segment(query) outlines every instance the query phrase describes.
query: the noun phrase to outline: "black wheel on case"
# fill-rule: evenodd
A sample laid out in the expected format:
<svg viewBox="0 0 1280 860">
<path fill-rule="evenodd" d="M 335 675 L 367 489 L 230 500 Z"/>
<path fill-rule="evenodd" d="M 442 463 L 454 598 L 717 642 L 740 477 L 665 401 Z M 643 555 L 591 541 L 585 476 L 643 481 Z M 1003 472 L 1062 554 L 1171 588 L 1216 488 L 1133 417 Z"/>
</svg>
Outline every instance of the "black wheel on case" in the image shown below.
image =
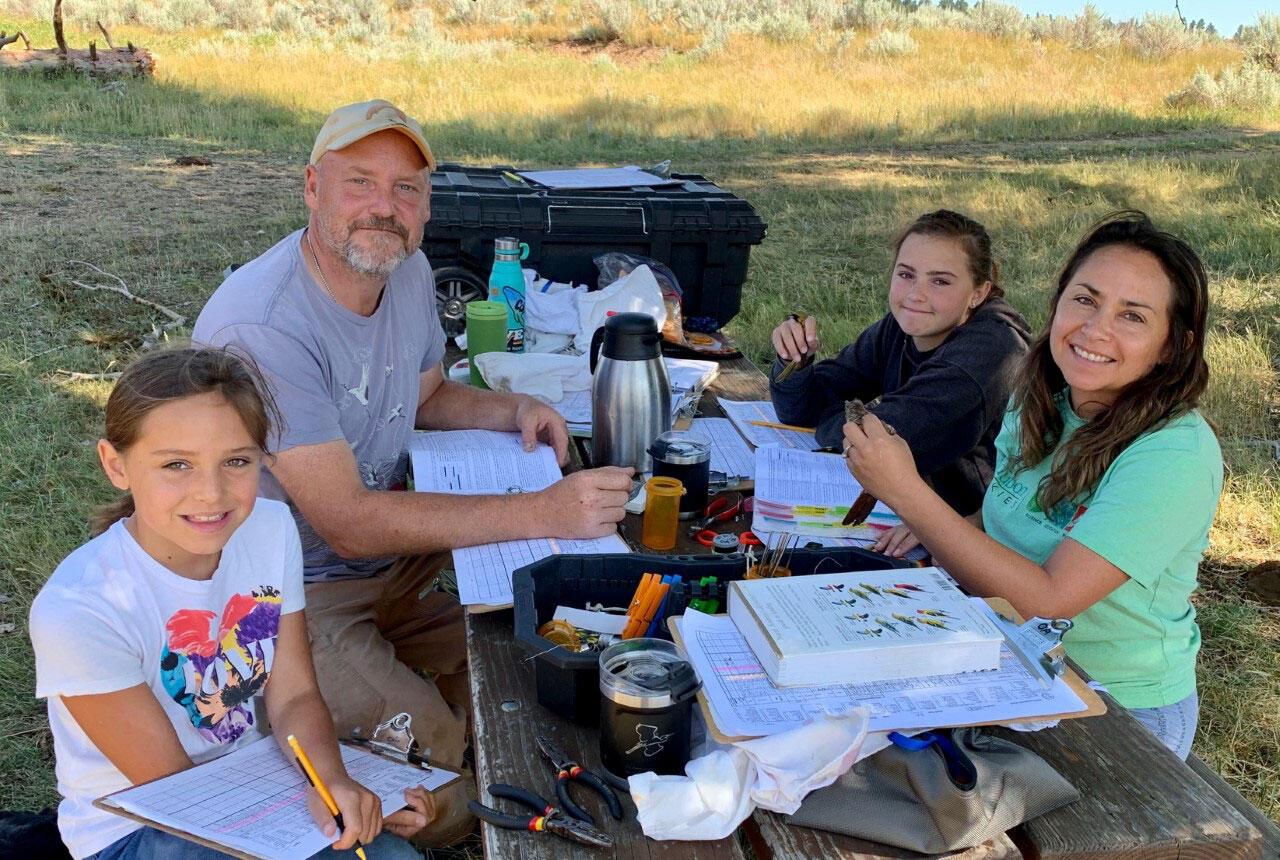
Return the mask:
<svg viewBox="0 0 1280 860">
<path fill-rule="evenodd" d="M 453 337 L 464 332 L 465 326 L 466 304 L 472 301 L 482 301 L 488 298 L 488 288 L 484 279 L 471 270 L 461 266 L 448 266 L 433 270 L 437 311 L 446 337 Z"/>
</svg>

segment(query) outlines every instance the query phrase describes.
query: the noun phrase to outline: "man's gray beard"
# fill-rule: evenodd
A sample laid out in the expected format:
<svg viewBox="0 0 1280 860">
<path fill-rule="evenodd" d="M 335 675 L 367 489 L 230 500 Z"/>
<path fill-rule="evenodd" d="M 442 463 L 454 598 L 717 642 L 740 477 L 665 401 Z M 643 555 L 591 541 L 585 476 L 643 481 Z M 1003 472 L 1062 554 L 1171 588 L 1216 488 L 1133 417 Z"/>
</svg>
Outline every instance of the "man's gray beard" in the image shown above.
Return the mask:
<svg viewBox="0 0 1280 860">
<path fill-rule="evenodd" d="M 362 274 L 388 278 L 404 261 L 409 255 L 408 251 L 401 249 L 391 256 L 387 257 L 360 249 L 348 240 L 343 250 L 343 256 L 348 264 L 356 271 Z"/>
</svg>

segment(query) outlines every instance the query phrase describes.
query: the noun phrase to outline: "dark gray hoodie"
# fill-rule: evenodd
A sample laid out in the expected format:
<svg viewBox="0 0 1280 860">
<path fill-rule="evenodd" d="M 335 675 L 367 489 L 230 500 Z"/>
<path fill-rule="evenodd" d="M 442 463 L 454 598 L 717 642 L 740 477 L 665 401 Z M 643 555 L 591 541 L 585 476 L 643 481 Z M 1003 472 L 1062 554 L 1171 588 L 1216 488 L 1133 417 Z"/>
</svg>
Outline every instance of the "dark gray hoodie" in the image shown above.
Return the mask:
<svg viewBox="0 0 1280 860">
<path fill-rule="evenodd" d="M 773 382 L 785 363 L 777 358 L 771 370 L 770 392 L 780 421 L 816 427 L 820 446 L 843 447 L 844 401 L 856 398 L 868 402 L 880 398 L 870 411 L 889 424 L 909 443 L 919 470 L 943 499 L 963 516 L 978 510 L 992 476 L 995 457 L 994 444 L 1021 360 L 1032 336 L 1026 321 L 1003 298 L 989 298 L 938 347 L 928 352 L 919 351 L 889 313 L 834 357 L 797 371 L 781 383 Z"/>
</svg>

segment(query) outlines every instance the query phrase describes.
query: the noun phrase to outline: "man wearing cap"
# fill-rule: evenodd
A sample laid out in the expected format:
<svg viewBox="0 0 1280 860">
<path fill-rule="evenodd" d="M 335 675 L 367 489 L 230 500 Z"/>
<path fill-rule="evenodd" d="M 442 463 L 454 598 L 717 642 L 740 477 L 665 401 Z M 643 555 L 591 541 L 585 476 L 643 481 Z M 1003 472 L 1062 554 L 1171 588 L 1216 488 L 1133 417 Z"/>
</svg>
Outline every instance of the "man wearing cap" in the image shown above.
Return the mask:
<svg viewBox="0 0 1280 860">
<path fill-rule="evenodd" d="M 337 108 L 322 126 L 305 171 L 303 198 L 310 212 L 308 223 L 235 272 L 216 290 L 197 320 L 193 336 L 200 343 L 237 346 L 255 358 L 270 383 L 284 420 L 262 483 L 263 494 L 290 502 L 302 537 L 308 620 L 318 681 L 341 735 L 360 725 L 366 732 L 403 710 L 412 716 L 411 730 L 435 762 L 452 769 L 462 765 L 469 697 L 460 607 L 454 597 L 428 589 L 449 548 L 531 537 L 589 537 L 609 534 L 622 517 L 631 471 L 612 467 L 574 472 L 543 492 L 518 496 L 451 496 L 404 492 L 408 443 L 413 430 L 481 428 L 521 432 L 528 450 L 539 440 L 550 443 L 565 464 L 568 435 L 558 413 L 528 396 L 483 391 L 443 379 L 444 336 L 436 313 L 431 269 L 419 247 L 429 213 L 430 173 L 436 164 L 418 123 L 388 102 L 378 100 Z M 438 816 L 420 841 L 441 845 L 471 830 L 463 796 L 457 791 L 453 797 L 436 796 Z M 435 683 L 423 679 L 414 669 L 435 673 Z"/>
</svg>

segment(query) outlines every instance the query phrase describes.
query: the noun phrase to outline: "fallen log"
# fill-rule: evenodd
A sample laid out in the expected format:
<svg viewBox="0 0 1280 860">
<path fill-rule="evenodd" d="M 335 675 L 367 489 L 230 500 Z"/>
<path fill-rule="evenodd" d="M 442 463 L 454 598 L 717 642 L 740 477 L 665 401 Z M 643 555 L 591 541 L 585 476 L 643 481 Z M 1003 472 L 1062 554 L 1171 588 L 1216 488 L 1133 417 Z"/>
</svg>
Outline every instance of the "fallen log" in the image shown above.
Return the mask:
<svg viewBox="0 0 1280 860">
<path fill-rule="evenodd" d="M 115 48 L 105 27 L 97 20 L 97 27 L 102 33 L 110 50 L 103 52 L 98 51 L 96 43 L 91 41 L 87 50 L 72 49 L 67 46 L 63 30 L 61 8 L 62 0 L 55 0 L 53 11 L 53 29 L 57 49 L 32 49 L 24 34 L 19 33 L 13 38 L 7 38 L 5 33 L 0 30 L 0 48 L 12 43 L 20 35 L 28 49 L 24 51 L 0 51 L 0 71 L 18 70 L 52 72 L 70 71 L 101 79 L 153 76 L 154 72 L 154 59 L 148 51 L 137 48 L 130 42 L 123 51 Z"/>
<path fill-rule="evenodd" d="M 6 31 L 0 31 L 0 49 L 21 39 L 29 51 L 31 48 L 31 44 L 29 40 L 22 31 L 17 31 L 10 37 Z"/>
<path fill-rule="evenodd" d="M 70 49 L 64 54 L 57 49 L 13 50 L 0 51 L 0 70 L 56 71 L 67 70 L 105 79 L 128 77 L 146 77 L 154 75 L 154 60 L 150 53 L 144 49 L 136 48 L 132 51 L 123 49 L 105 51 L 93 49 L 88 50 Z"/>
</svg>

